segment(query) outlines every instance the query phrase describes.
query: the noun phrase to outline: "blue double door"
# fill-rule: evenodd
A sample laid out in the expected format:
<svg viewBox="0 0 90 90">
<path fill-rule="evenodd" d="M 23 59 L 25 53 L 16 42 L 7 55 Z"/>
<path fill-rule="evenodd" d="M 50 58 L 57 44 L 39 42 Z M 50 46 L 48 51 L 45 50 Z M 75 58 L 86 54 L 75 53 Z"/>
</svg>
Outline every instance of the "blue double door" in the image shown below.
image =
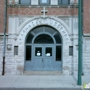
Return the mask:
<svg viewBox="0 0 90 90">
<path fill-rule="evenodd" d="M 53 49 L 55 49 L 53 45 L 49 45 L 43 44 L 44 45 L 39 44 L 41 45 L 38 44 L 36 45 L 34 45 L 33 48 L 33 63 L 34 61 L 33 65 L 33 69 L 36 70 L 53 70 L 54 69 L 54 65 L 55 57 L 54 58 L 55 55 L 54 54 L 55 50 Z"/>
<path fill-rule="evenodd" d="M 32 48 L 30 48 L 32 49 L 28 48 L 27 51 L 31 51 L 32 53 L 31 54 L 31 58 L 25 61 L 25 70 L 30 71 L 28 70 L 32 70 L 36 71 L 34 70 L 39 71 L 54 71 L 56 70 L 59 71 L 57 70 L 61 71 L 62 69 L 62 60 L 59 58 L 58 59 L 57 56 L 58 54 L 58 58 L 60 55 L 60 52 L 58 51 L 61 51 L 61 46 L 57 46 L 57 47 L 53 44 L 36 44 L 32 45 Z M 28 57 L 30 54 L 31 53 L 28 53 Z M 29 45 L 28 47 L 30 47 Z"/>
</svg>

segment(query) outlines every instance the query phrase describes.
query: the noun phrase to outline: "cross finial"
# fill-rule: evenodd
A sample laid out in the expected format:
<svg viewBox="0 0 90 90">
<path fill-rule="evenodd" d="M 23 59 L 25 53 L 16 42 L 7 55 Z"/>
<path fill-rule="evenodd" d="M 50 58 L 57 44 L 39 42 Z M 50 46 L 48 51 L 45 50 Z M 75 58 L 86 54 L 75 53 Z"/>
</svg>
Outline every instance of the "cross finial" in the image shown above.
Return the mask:
<svg viewBox="0 0 90 90">
<path fill-rule="evenodd" d="M 45 16 L 48 11 L 48 9 L 47 11 L 45 7 L 42 8 L 44 9 L 40 11 L 43 13 L 43 17 L 45 18 Z"/>
</svg>

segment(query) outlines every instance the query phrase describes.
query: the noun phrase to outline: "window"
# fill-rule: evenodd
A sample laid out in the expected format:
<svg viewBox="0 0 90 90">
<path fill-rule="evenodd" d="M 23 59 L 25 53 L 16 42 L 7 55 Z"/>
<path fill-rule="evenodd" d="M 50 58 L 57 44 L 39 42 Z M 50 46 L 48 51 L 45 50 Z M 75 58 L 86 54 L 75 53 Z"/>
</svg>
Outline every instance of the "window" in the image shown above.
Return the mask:
<svg viewBox="0 0 90 90">
<path fill-rule="evenodd" d="M 31 1 L 29 0 L 20 0 L 19 4 L 20 3 L 22 5 L 30 5 Z"/>
<path fill-rule="evenodd" d="M 52 48 L 51 47 L 47 47 L 46 50 L 45 55 L 46 53 L 47 58 L 48 57 L 52 56 Z"/>
<path fill-rule="evenodd" d="M 59 0 L 58 3 L 64 5 L 68 5 L 70 2 L 70 0 Z"/>
<path fill-rule="evenodd" d="M 26 46 L 26 61 L 31 61 L 31 46 Z"/>
<path fill-rule="evenodd" d="M 62 55 L 62 53 L 61 48 L 63 47 L 59 46 L 56 46 L 56 61 L 61 61 Z"/>
<path fill-rule="evenodd" d="M 14 55 L 18 55 L 18 46 L 14 46 Z"/>
<path fill-rule="evenodd" d="M 32 40 L 34 36 L 30 33 L 29 34 L 26 41 L 27 44 L 32 43 Z"/>
<path fill-rule="evenodd" d="M 61 38 L 59 34 L 58 33 L 54 35 L 54 37 L 56 41 L 57 44 L 61 44 L 62 42 L 61 43 Z"/>
<path fill-rule="evenodd" d="M 40 5 L 49 5 L 50 3 L 50 1 L 48 0 L 40 0 Z"/>
<path fill-rule="evenodd" d="M 40 43 L 44 44 L 48 44 L 46 43 L 50 44 L 55 42 L 53 40 L 49 35 L 44 34 L 40 34 L 42 35 L 37 36 L 34 42 L 36 44 L 42 44 Z"/>
<path fill-rule="evenodd" d="M 42 48 L 40 47 L 36 47 L 35 50 L 35 56 L 42 56 Z"/>
<path fill-rule="evenodd" d="M 73 56 L 73 46 L 69 46 L 69 55 L 72 56 Z"/>
</svg>

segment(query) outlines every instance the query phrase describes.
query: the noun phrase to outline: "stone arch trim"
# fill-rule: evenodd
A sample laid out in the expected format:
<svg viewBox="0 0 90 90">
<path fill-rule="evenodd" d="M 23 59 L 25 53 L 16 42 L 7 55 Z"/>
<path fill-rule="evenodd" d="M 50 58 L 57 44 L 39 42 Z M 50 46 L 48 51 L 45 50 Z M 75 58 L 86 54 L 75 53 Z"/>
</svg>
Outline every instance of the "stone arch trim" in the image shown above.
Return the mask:
<svg viewBox="0 0 90 90">
<path fill-rule="evenodd" d="M 40 17 L 35 17 L 26 21 L 19 27 L 19 32 L 20 30 L 18 37 L 18 39 L 20 43 L 19 42 L 20 45 L 25 42 L 22 42 L 26 40 L 25 39 L 30 30 L 31 30 L 35 27 L 42 25 L 47 25 L 52 27 L 56 29 L 56 31 L 57 29 L 60 34 L 61 34 L 63 41 L 68 42 L 69 42 L 70 39 L 69 34 L 69 30 L 68 32 L 69 29 L 67 25 L 61 20 L 55 17 L 44 17 L 46 18 Z"/>
<path fill-rule="evenodd" d="M 19 57 L 20 55 L 22 59 L 20 60 L 23 61 L 23 68 L 24 66 L 25 61 L 24 63 L 25 59 L 25 40 L 28 33 L 34 28 L 41 25 L 46 25 L 50 26 L 54 28 L 61 34 L 62 40 L 62 53 L 63 51 L 62 56 L 62 67 L 63 73 L 65 73 L 68 71 L 64 68 L 67 67 L 69 67 L 67 63 L 67 59 L 68 60 L 70 61 L 69 52 L 69 46 L 71 43 L 71 42 L 68 30 L 69 30 L 68 26 L 61 20 L 55 17 L 44 17 L 46 18 L 41 17 L 37 17 L 33 18 L 24 22 L 19 28 L 20 31 L 16 41 L 15 44 L 17 44 L 19 47 Z M 69 74 L 69 71 L 68 72 Z"/>
<path fill-rule="evenodd" d="M 27 20 L 20 26 L 18 31 L 20 31 L 17 33 L 20 33 L 23 28 L 29 23 L 34 21 L 35 20 L 36 20 L 38 21 L 38 19 L 40 24 L 40 20 L 46 21 L 48 19 L 53 20 L 60 23 L 62 25 L 68 30 L 69 29 L 65 22 L 62 20 L 56 17 L 52 16 L 48 17 L 50 16 L 44 18 L 42 17 L 34 17 Z M 45 23 L 41 21 L 41 24 L 49 24 L 49 22 Z M 69 30 L 68 32 L 67 30 L 68 34 L 70 34 Z M 57 24 L 56 22 L 55 24 Z M 52 24 L 52 23 L 51 22 L 51 24 Z"/>
</svg>

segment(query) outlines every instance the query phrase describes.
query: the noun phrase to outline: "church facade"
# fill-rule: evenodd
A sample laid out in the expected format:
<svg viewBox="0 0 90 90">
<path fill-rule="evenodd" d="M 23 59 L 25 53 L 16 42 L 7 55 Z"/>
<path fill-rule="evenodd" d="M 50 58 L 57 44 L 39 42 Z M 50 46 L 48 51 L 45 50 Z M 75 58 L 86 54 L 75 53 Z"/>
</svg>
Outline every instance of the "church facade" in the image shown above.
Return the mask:
<svg viewBox="0 0 90 90">
<path fill-rule="evenodd" d="M 52 72 L 57 71 L 62 72 L 63 75 L 73 75 L 71 74 L 77 75 L 78 71 L 78 0 L 8 0 L 7 5 L 7 19 L 6 34 L 5 63 L 5 74 L 23 75 L 26 72 L 35 71 L 39 72 L 40 71 L 48 71 Z M 84 0 L 83 3 L 83 34 L 82 36 L 83 40 L 82 45 L 83 43 L 83 55 L 82 66 L 83 66 L 82 70 L 85 75 L 89 75 L 90 73 L 90 44 L 89 46 L 90 40 L 90 26 L 89 28 L 90 16 L 89 18 L 88 14 L 90 11 L 90 5 L 89 7 L 90 1 L 88 0 Z M 2 0 L 1 2 L 0 0 L 1 13 L 0 18 L 2 22 L 0 24 L 0 74 L 2 74 L 2 70 L 3 64 L 2 66 L 3 56 L 3 46 L 4 44 L 3 39 L 4 25 L 3 27 L 4 21 L 4 0 Z M 88 17 L 89 19 L 85 18 Z"/>
</svg>

